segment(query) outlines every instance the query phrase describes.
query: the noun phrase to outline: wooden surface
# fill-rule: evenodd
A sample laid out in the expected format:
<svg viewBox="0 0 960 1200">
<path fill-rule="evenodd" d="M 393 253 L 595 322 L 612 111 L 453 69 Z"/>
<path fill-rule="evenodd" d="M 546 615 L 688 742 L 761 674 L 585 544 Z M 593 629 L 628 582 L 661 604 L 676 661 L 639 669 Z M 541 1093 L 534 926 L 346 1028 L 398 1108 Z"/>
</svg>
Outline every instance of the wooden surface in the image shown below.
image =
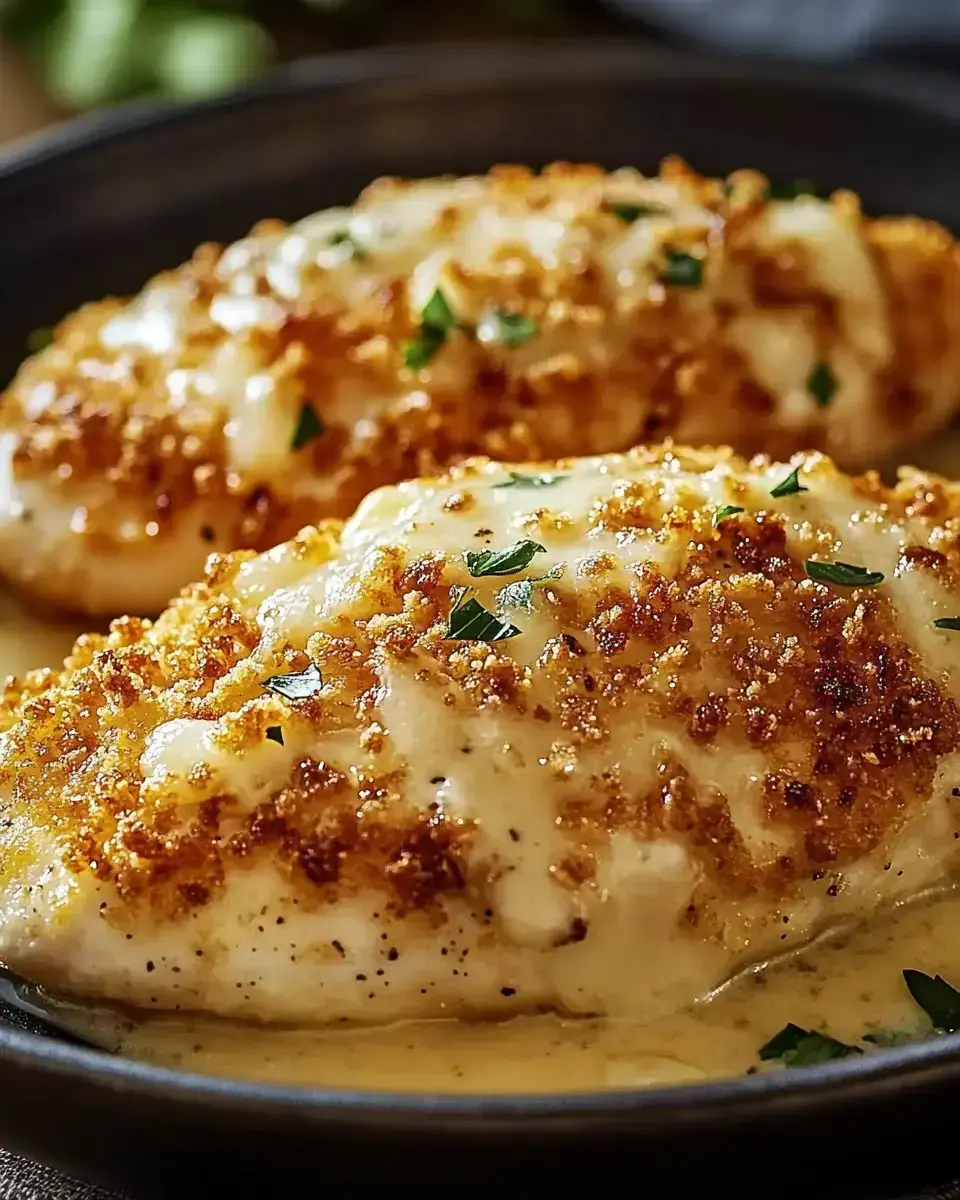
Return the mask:
<svg viewBox="0 0 960 1200">
<path fill-rule="evenodd" d="M 57 112 L 45 96 L 42 89 L 24 66 L 9 49 L 0 44 L 0 144 L 8 143 L 22 136 L 36 132 L 58 118 Z"/>
</svg>

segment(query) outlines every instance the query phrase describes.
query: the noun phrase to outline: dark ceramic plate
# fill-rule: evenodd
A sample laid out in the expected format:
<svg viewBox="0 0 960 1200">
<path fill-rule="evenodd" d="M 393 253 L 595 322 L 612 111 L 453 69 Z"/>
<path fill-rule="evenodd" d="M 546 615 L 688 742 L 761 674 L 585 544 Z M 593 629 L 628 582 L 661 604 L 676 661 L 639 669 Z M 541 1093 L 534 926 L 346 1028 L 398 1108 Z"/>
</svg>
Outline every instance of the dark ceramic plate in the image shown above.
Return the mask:
<svg viewBox="0 0 960 1200">
<path fill-rule="evenodd" d="M 859 190 L 870 212 L 917 211 L 960 229 L 960 81 L 798 72 L 775 64 L 747 67 L 625 46 L 393 51 L 303 63 L 240 95 L 171 112 L 135 108 L 77 124 L 0 160 L 0 377 L 13 372 L 32 328 L 50 323 L 87 298 L 135 289 L 151 272 L 182 260 L 200 240 L 231 240 L 265 215 L 292 218 L 351 197 L 375 175 L 468 172 L 502 161 L 584 160 L 654 169 L 660 156 L 677 151 L 706 173 L 756 165 L 784 183 L 798 177 Z M 510 1192 L 529 1171 L 544 1191 L 610 1183 L 640 1195 L 703 1195 L 733 1187 L 738 1195 L 880 1195 L 960 1169 L 950 1110 L 960 1097 L 960 1041 L 955 1038 L 817 1068 L 669 1090 L 503 1099 L 327 1093 L 212 1081 L 138 1065 L 9 1026 L 0 1029 L 0 1143 L 98 1181 L 133 1184 L 138 1195 L 249 1194 L 258 1182 L 278 1197 L 346 1181 L 358 1193 L 386 1184 L 406 1194 L 474 1185 Z"/>
</svg>

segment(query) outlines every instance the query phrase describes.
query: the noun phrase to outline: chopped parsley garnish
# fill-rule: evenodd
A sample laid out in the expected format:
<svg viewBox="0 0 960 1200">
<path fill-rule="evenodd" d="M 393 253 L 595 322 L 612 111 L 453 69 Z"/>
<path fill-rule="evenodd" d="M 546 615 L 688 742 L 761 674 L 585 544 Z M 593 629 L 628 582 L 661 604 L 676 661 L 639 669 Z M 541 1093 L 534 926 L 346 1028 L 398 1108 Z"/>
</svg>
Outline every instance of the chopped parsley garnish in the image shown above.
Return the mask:
<svg viewBox="0 0 960 1200">
<path fill-rule="evenodd" d="M 26 342 L 27 349 L 31 353 L 37 353 L 52 343 L 54 335 L 54 327 L 46 326 L 35 328 L 27 337 Z"/>
<path fill-rule="evenodd" d="M 501 589 L 498 599 L 498 607 L 504 608 L 509 607 L 516 607 L 526 611 L 532 611 L 533 587 L 535 580 L 525 579 L 512 582 Z"/>
<path fill-rule="evenodd" d="M 356 261 L 363 261 L 369 257 L 369 251 L 347 230 L 341 230 L 333 234 L 328 241 L 331 246 L 343 246 L 348 252 L 348 257 Z"/>
<path fill-rule="evenodd" d="M 663 206 L 639 203 L 627 203 L 609 203 L 607 208 L 615 215 L 625 223 L 632 223 L 641 217 L 650 216 L 665 215 L 667 211 Z"/>
<path fill-rule="evenodd" d="M 524 345 L 538 334 L 540 330 L 537 321 L 530 317 L 522 314 L 510 313 L 497 310 L 483 319 L 478 328 L 478 335 L 481 341 L 501 343 L 511 349 L 516 349 Z"/>
<path fill-rule="evenodd" d="M 291 443 L 291 449 L 295 452 L 301 450 L 311 442 L 322 436 L 326 428 L 324 422 L 311 403 L 307 400 L 301 407 L 297 425 Z"/>
<path fill-rule="evenodd" d="M 440 331 L 431 327 L 424 327 L 418 337 L 407 341 L 404 345 L 404 364 L 415 371 L 421 369 L 429 363 L 446 340 L 446 335 Z"/>
<path fill-rule="evenodd" d="M 804 1037 L 809 1036 L 809 1031 L 790 1022 L 764 1044 L 757 1053 L 762 1062 L 781 1059 L 787 1054 L 795 1050 Z"/>
<path fill-rule="evenodd" d="M 663 266 L 660 273 L 661 281 L 668 285 L 678 287 L 699 287 L 703 281 L 703 264 L 702 260 L 688 253 L 667 249 Z"/>
<path fill-rule="evenodd" d="M 820 407 L 826 407 L 832 399 L 838 386 L 836 378 L 828 363 L 820 361 L 812 369 L 806 381 L 806 389 Z"/>
<path fill-rule="evenodd" d="M 536 578 L 518 580 L 504 586 L 500 591 L 498 597 L 498 609 L 509 607 L 516 607 L 528 611 L 532 611 L 533 591 L 534 584 L 548 580 L 560 578 L 564 571 L 564 564 L 559 563 L 544 575 Z"/>
<path fill-rule="evenodd" d="M 512 624 L 485 610 L 475 598 L 467 598 L 467 589 L 461 589 L 457 595 L 448 617 L 448 628 L 444 638 L 492 642 L 508 639 L 519 635 L 522 631 Z"/>
<path fill-rule="evenodd" d="M 890 1029 L 877 1029 L 863 1035 L 862 1041 L 880 1047 L 894 1047 L 907 1044 L 917 1040 L 918 1035 L 904 1030 Z"/>
<path fill-rule="evenodd" d="M 553 474 L 527 475 L 509 470 L 510 479 L 492 486 L 499 488 L 515 487 L 526 488 L 537 488 L 553 486 L 567 478 L 565 475 Z"/>
<path fill-rule="evenodd" d="M 809 578 L 819 581 L 846 587 L 871 587 L 880 584 L 884 579 L 884 574 L 880 572 L 872 572 L 862 567 L 840 561 L 830 562 L 807 560 L 804 567 Z"/>
<path fill-rule="evenodd" d="M 793 200 L 803 196 L 817 197 L 817 189 L 815 184 L 808 180 L 799 179 L 784 185 L 771 185 L 769 189 L 769 199 L 786 200 Z"/>
<path fill-rule="evenodd" d="M 954 630 L 960 630 L 960 617 L 948 617 L 935 619 L 933 624 L 937 629 Z"/>
<path fill-rule="evenodd" d="M 474 577 L 494 576 L 515 574 L 529 565 L 535 555 L 546 551 L 545 546 L 530 540 L 522 540 L 507 548 L 497 551 L 486 549 L 479 551 L 466 553 L 465 558 L 470 575 Z"/>
<path fill-rule="evenodd" d="M 904 981 L 914 1001 L 927 1015 L 936 1030 L 943 1033 L 952 1033 L 960 1031 L 960 992 L 939 975 L 931 976 L 915 969 L 904 969 L 902 973 Z"/>
<path fill-rule="evenodd" d="M 456 319 L 442 291 L 438 288 L 433 293 L 421 312 L 421 323 L 419 336 L 406 342 L 403 349 L 405 366 L 417 370 L 426 366 L 446 341 L 449 333 L 456 326 Z"/>
<path fill-rule="evenodd" d="M 447 333 L 456 325 L 456 319 L 442 291 L 438 288 L 433 293 L 421 313 L 421 325 L 432 327 Z"/>
<path fill-rule="evenodd" d="M 280 726 L 271 726 L 266 729 L 266 738 L 282 746 L 284 745 L 283 733 Z"/>
<path fill-rule="evenodd" d="M 792 472 L 779 484 L 774 487 L 770 493 L 771 497 L 778 498 L 782 498 L 810 490 L 799 483 L 799 467 Z"/>
<path fill-rule="evenodd" d="M 727 504 L 716 510 L 713 515 L 712 524 L 716 526 L 728 517 L 741 513 L 745 511 L 743 507 Z"/>
<path fill-rule="evenodd" d="M 261 686 L 289 700 L 301 700 L 314 696 L 321 690 L 323 683 L 321 672 L 315 663 L 311 662 L 308 667 L 303 670 L 270 677 L 263 681 Z"/>
<path fill-rule="evenodd" d="M 833 1060 L 841 1059 L 863 1053 L 858 1047 L 844 1043 L 827 1035 L 789 1023 L 759 1049 L 759 1058 L 763 1061 L 781 1060 L 787 1067 L 809 1066 Z"/>
</svg>

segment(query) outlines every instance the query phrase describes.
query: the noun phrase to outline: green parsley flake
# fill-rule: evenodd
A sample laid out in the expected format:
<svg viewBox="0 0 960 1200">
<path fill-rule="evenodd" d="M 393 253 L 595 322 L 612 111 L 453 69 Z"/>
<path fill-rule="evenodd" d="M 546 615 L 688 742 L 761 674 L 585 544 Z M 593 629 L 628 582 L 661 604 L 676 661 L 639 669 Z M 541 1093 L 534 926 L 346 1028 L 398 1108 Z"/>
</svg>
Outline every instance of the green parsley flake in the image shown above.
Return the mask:
<svg viewBox="0 0 960 1200">
<path fill-rule="evenodd" d="M 559 563 L 549 570 L 545 575 L 531 579 L 518 580 L 504 586 L 498 594 L 498 611 L 508 607 L 515 607 L 527 611 L 532 611 L 533 601 L 533 586 L 537 583 L 560 578 L 564 572 L 565 568 L 563 563 Z"/>
<path fill-rule="evenodd" d="M 512 582 L 501 589 L 498 598 L 498 608 L 516 607 L 525 611 L 532 611 L 533 593 L 533 584 L 538 581 L 527 579 Z"/>
<path fill-rule="evenodd" d="M 442 291 L 438 288 L 433 293 L 421 313 L 421 321 L 422 325 L 449 332 L 456 325 L 456 319 Z"/>
<path fill-rule="evenodd" d="M 448 628 L 444 638 L 451 640 L 459 639 L 492 642 L 508 639 L 519 635 L 522 631 L 512 624 L 485 610 L 475 598 L 466 599 L 467 589 L 458 589 L 455 600 L 448 619 Z"/>
<path fill-rule="evenodd" d="M 507 488 L 511 487 L 526 488 L 539 488 L 553 486 L 569 477 L 564 475 L 554 474 L 527 475 L 518 472 L 508 471 L 509 480 L 493 485 L 496 488 Z"/>
<path fill-rule="evenodd" d="M 517 349 L 524 345 L 537 335 L 540 330 L 537 321 L 528 316 L 497 310 L 482 320 L 477 332 L 479 339 L 483 342 L 501 343 L 511 349 Z"/>
<path fill-rule="evenodd" d="M 833 563 L 813 560 L 807 560 L 804 565 L 808 577 L 817 581 L 847 587 L 873 587 L 884 581 L 884 574 L 880 572 L 871 572 L 862 567 L 839 561 Z"/>
<path fill-rule="evenodd" d="M 781 498 L 800 493 L 809 491 L 809 489 L 799 483 L 799 467 L 792 472 L 779 484 L 774 487 L 770 493 L 771 497 L 777 498 Z"/>
<path fill-rule="evenodd" d="M 442 291 L 438 288 L 434 292 L 421 312 L 421 325 L 419 335 L 405 343 L 403 349 L 404 363 L 408 367 L 417 371 L 427 365 L 446 341 L 449 333 L 456 326 L 456 319 Z"/>
<path fill-rule="evenodd" d="M 446 335 L 441 331 L 431 328 L 425 328 L 418 337 L 405 342 L 403 348 L 404 364 L 414 370 L 420 370 L 428 364 L 446 341 Z"/>
<path fill-rule="evenodd" d="M 545 546 L 530 540 L 522 540 L 507 548 L 497 551 L 486 549 L 479 551 L 466 553 L 465 558 L 470 575 L 474 577 L 494 576 L 515 574 L 529 565 L 535 555 L 546 551 Z"/>
<path fill-rule="evenodd" d="M 663 207 L 658 205 L 638 203 L 611 203 L 606 207 L 624 223 L 632 223 L 641 217 L 667 215 L 667 210 Z"/>
<path fill-rule="evenodd" d="M 322 436 L 326 428 L 322 417 L 317 413 L 312 404 L 308 401 L 301 406 L 298 422 L 291 443 L 291 449 L 295 452 L 300 451 L 310 443 Z"/>
<path fill-rule="evenodd" d="M 828 406 L 838 388 L 837 380 L 828 363 L 821 361 L 813 367 L 806 381 L 806 389 L 820 407 Z"/>
<path fill-rule="evenodd" d="M 930 976 L 918 970 L 904 969 L 902 973 L 904 981 L 911 996 L 916 1003 L 926 1014 L 937 1031 L 944 1033 L 952 1033 L 960 1031 L 960 992 L 939 975 Z"/>
<path fill-rule="evenodd" d="M 960 631 L 960 617 L 948 617 L 946 618 L 939 618 L 933 621 L 933 624 L 937 629 Z"/>
<path fill-rule="evenodd" d="M 789 1023 L 760 1048 L 759 1055 L 761 1061 L 780 1061 L 790 1068 L 814 1065 L 833 1060 L 841 1059 L 863 1053 L 858 1047 L 844 1043 L 827 1035 Z"/>
<path fill-rule="evenodd" d="M 805 196 L 816 197 L 818 193 L 815 184 L 808 180 L 799 179 L 785 185 L 771 185 L 769 189 L 769 199 L 789 201 Z"/>
<path fill-rule="evenodd" d="M 723 506 L 714 512 L 712 520 L 712 524 L 715 526 L 719 525 L 722 521 L 731 516 L 741 513 L 745 511 L 743 507 L 728 504 Z"/>
<path fill-rule="evenodd" d="M 302 700 L 316 695 L 322 689 L 323 681 L 320 668 L 313 661 L 303 670 L 270 677 L 262 681 L 261 686 L 289 700 Z"/>
<path fill-rule="evenodd" d="M 680 287 L 699 287 L 703 281 L 703 260 L 688 253 L 667 249 L 663 267 L 660 273 L 661 281 L 669 286 Z"/>
<path fill-rule="evenodd" d="M 343 246 L 347 252 L 347 257 L 355 261 L 363 261 L 369 258 L 369 251 L 347 230 L 342 230 L 333 234 L 328 241 L 331 246 Z"/>
<path fill-rule="evenodd" d="M 884 1029 L 880 1028 L 864 1034 L 862 1040 L 872 1045 L 880 1047 L 894 1047 L 904 1045 L 918 1040 L 918 1034 L 896 1029 Z"/>
</svg>

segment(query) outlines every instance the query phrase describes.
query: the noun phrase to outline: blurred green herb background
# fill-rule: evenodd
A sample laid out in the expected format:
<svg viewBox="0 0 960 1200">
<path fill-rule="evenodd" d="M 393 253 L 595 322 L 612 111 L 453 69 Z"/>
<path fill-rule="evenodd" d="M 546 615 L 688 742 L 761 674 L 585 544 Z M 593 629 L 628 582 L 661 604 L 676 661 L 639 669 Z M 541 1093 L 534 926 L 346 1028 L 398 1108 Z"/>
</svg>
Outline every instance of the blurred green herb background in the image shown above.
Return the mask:
<svg viewBox="0 0 960 1200">
<path fill-rule="evenodd" d="M 40 77 L 51 100 L 68 111 L 80 111 L 136 97 L 188 98 L 214 94 L 258 75 L 279 58 L 358 44 L 464 35 L 579 31 L 606 19 L 599 4 L 582 0 L 448 0 L 443 4 L 424 0 L 173 0 L 0 0 L 0 37 L 22 55 Z"/>
</svg>

